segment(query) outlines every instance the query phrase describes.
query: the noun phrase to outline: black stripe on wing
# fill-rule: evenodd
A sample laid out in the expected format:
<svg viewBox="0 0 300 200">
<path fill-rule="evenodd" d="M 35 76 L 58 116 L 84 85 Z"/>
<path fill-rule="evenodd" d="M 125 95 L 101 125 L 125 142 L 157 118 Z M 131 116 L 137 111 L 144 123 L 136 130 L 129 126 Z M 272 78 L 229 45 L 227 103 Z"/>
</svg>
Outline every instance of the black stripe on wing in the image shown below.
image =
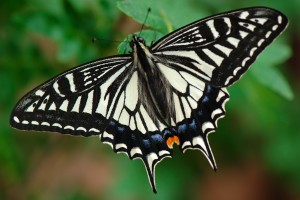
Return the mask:
<svg viewBox="0 0 300 200">
<path fill-rule="evenodd" d="M 238 10 L 224 13 L 203 19 L 186 26 L 166 36 L 154 44 L 151 48 L 157 55 L 183 55 L 180 57 L 190 57 L 200 67 L 202 72 L 204 72 L 209 76 L 202 79 L 203 81 L 217 87 L 225 87 L 230 85 L 237 81 L 247 70 L 261 52 L 286 28 L 288 21 L 286 17 L 278 11 L 268 8 L 251 8 Z M 178 63 L 185 64 L 179 61 Z"/>
</svg>

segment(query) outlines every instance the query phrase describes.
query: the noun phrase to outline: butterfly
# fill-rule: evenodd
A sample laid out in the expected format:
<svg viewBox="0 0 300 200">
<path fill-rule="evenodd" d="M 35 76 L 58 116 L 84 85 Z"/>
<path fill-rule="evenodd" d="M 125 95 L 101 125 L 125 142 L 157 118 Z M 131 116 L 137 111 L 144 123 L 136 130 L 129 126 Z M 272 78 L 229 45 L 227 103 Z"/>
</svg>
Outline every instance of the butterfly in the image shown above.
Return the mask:
<svg viewBox="0 0 300 200">
<path fill-rule="evenodd" d="M 24 96 L 16 105 L 11 115 L 10 122 L 12 127 L 23 130 L 48 131 L 66 134 L 86 136 L 99 135 L 101 141 L 111 146 L 114 152 L 127 154 L 130 159 L 141 159 L 145 166 L 152 189 L 156 194 L 155 177 L 155 167 L 162 159 L 173 156 L 173 145 L 177 144 L 183 153 L 188 149 L 198 149 L 204 154 L 213 168 L 217 169 L 216 163 L 208 141 L 208 135 L 217 129 L 217 120 L 225 116 L 225 104 L 230 99 L 226 88 L 240 79 L 261 52 L 286 28 L 288 21 L 286 17 L 278 11 L 264 7 L 253 7 L 222 13 L 196 21 L 170 33 L 157 41 L 152 46 L 147 46 L 143 38 L 134 34 L 130 42 L 131 54 L 118 55 L 100 59 L 81 65 L 62 73 L 37 87 Z"/>
</svg>

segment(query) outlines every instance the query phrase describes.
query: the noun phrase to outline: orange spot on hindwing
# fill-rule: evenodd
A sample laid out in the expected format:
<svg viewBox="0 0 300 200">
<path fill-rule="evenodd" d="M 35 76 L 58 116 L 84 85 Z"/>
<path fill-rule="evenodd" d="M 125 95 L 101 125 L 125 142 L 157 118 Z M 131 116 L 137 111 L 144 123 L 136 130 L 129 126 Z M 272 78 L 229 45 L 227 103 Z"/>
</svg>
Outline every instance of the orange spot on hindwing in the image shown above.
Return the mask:
<svg viewBox="0 0 300 200">
<path fill-rule="evenodd" d="M 168 138 L 166 142 L 166 143 L 168 146 L 168 147 L 172 149 L 173 147 L 173 145 L 175 142 L 178 146 L 180 143 L 178 136 L 172 136 Z"/>
</svg>

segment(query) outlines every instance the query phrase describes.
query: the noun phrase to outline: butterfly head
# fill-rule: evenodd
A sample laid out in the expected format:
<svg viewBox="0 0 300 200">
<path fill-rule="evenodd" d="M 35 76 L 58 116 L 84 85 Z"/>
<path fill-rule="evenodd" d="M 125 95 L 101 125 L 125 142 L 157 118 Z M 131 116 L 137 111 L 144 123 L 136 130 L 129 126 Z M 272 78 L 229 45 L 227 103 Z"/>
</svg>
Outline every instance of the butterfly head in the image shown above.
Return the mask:
<svg viewBox="0 0 300 200">
<path fill-rule="evenodd" d="M 134 34 L 132 37 L 132 40 L 130 42 L 130 46 L 134 51 L 135 47 L 141 47 L 145 46 L 145 41 L 143 37 L 138 36 Z"/>
</svg>

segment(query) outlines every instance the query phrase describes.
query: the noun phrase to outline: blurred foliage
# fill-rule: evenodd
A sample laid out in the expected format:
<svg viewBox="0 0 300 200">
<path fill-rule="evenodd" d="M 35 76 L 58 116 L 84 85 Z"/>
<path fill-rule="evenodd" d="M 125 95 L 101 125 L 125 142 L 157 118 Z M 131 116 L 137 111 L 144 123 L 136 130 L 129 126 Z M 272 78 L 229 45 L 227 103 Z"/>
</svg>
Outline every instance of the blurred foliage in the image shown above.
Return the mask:
<svg viewBox="0 0 300 200">
<path fill-rule="evenodd" d="M 229 88 L 231 99 L 227 105 L 227 116 L 219 122 L 219 128 L 216 133 L 210 135 L 210 143 L 221 172 L 224 168 L 237 165 L 244 160 L 253 159 L 260 163 L 272 176 L 271 180 L 279 180 L 280 187 L 292 193 L 300 190 L 300 131 L 298 122 L 300 114 L 300 101 L 299 72 L 297 68 L 300 63 L 299 52 L 292 52 L 296 45 L 300 45 L 299 0 L 282 1 L 272 0 L 226 0 L 185 0 L 88 0 L 84 1 L 70 0 L 54 0 L 50 2 L 40 0 L 16 1 L 0 1 L 0 79 L 1 83 L 0 102 L 0 199 L 104 199 L 205 199 L 201 195 L 199 185 L 205 185 L 204 178 L 207 173 L 211 176 L 216 176 L 209 167 L 201 152 L 189 151 L 183 155 L 176 149 L 174 158 L 165 160 L 157 166 L 156 175 L 158 195 L 152 194 L 143 165 L 141 161 L 131 161 L 124 155 L 115 155 L 108 146 L 102 145 L 94 138 L 77 138 L 52 134 L 32 134 L 11 129 L 8 122 L 10 113 L 19 98 L 31 89 L 55 75 L 76 65 L 117 53 L 117 44 L 111 41 L 123 41 L 118 48 L 119 54 L 130 51 L 127 34 L 139 31 L 142 26 L 134 22 L 144 23 L 148 7 L 152 10 L 145 24 L 148 29 L 141 32 L 148 44 L 179 27 L 198 19 L 217 13 L 249 6 L 268 6 L 279 10 L 287 15 L 291 22 L 287 31 L 264 52 L 245 76 L 235 85 Z M 95 186 L 97 191 L 90 192 L 92 182 L 79 182 L 71 178 L 69 182 L 60 183 L 56 177 L 48 175 L 54 173 L 62 177 L 72 166 L 67 162 L 61 170 L 55 171 L 55 160 L 45 164 L 48 168 L 42 168 L 42 163 L 53 154 L 59 158 L 62 154 L 84 156 L 92 154 L 92 160 L 99 160 L 99 166 L 106 166 L 103 176 L 93 176 L 90 181 L 103 180 L 105 184 Z M 45 177 L 53 180 L 52 186 L 49 182 L 46 188 L 34 186 L 37 178 L 36 174 L 41 169 Z M 94 173 L 82 167 L 79 173 Z M 94 45 L 91 41 L 93 37 L 101 38 Z M 78 167 L 83 162 L 79 158 Z M 77 152 L 87 152 L 81 155 Z M 107 176 L 112 178 L 106 181 Z M 106 162 L 111 163 L 108 167 Z M 288 62 L 293 53 L 292 59 Z"/>
</svg>

